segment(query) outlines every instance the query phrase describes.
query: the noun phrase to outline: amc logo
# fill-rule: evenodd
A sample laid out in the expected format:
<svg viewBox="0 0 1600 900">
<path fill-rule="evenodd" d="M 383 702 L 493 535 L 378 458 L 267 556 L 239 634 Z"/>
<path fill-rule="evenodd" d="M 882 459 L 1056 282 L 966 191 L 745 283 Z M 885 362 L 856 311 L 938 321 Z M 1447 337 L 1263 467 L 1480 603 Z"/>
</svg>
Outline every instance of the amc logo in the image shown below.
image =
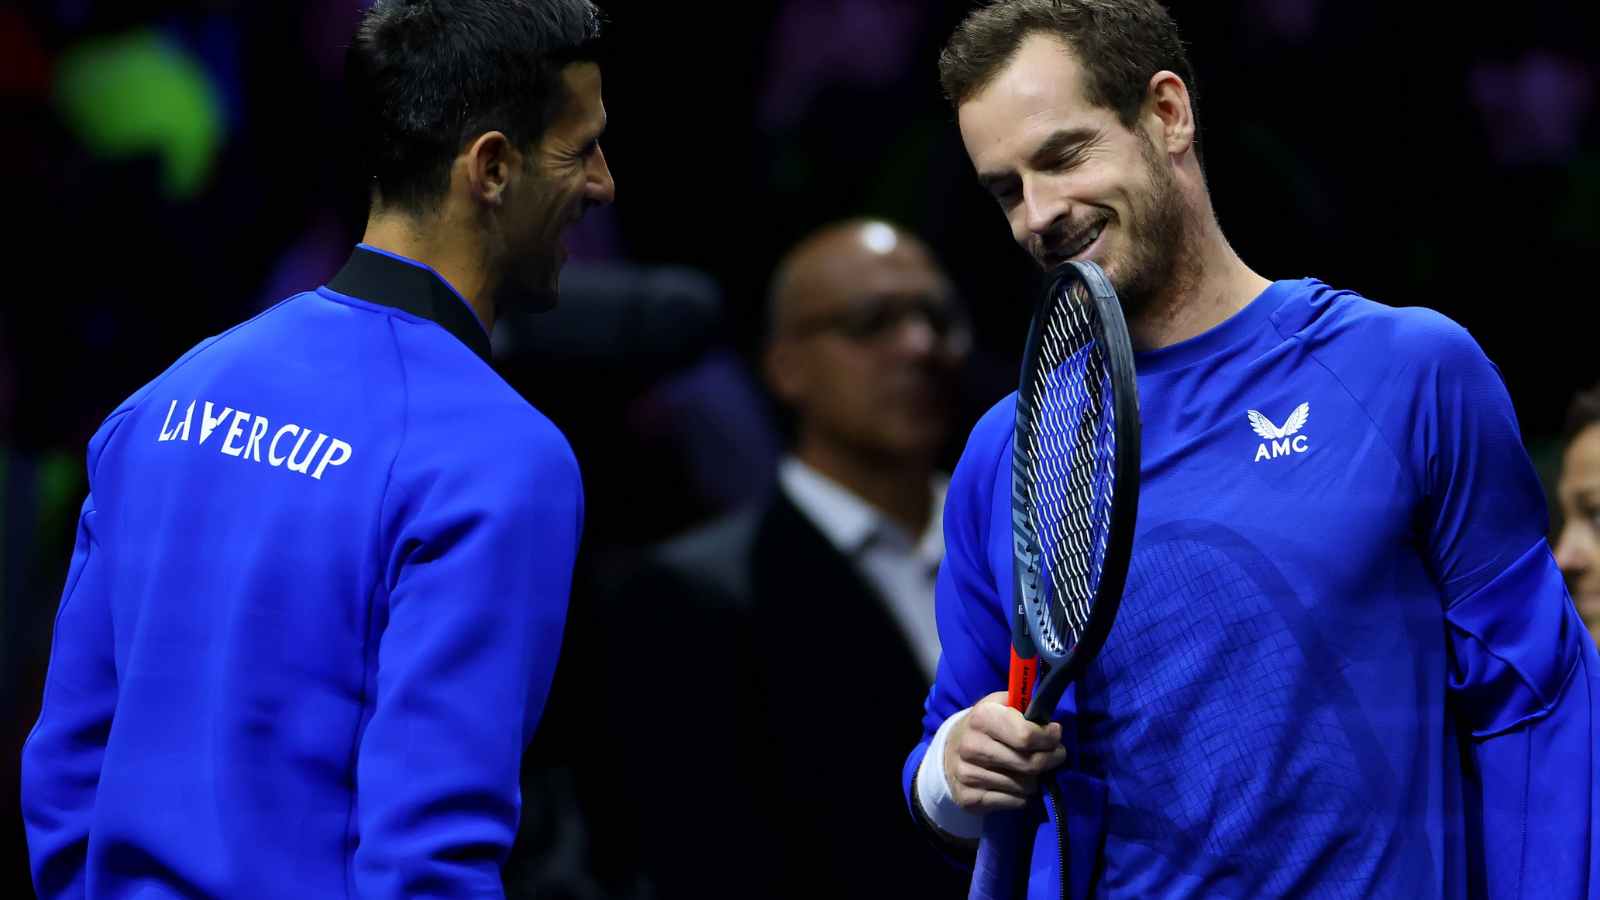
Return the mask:
<svg viewBox="0 0 1600 900">
<path fill-rule="evenodd" d="M 1263 414 L 1253 409 L 1247 410 L 1247 417 L 1252 429 L 1263 441 L 1258 447 L 1253 461 L 1257 462 L 1308 452 L 1308 436 L 1299 433 L 1307 423 L 1309 416 L 1309 402 L 1304 402 L 1295 408 L 1282 427 L 1277 426 Z"/>
<path fill-rule="evenodd" d="M 1289 439 L 1275 440 L 1269 443 L 1265 441 L 1259 445 L 1254 458 L 1254 463 L 1269 459 L 1274 459 L 1293 454 L 1299 454 L 1307 452 L 1308 448 L 1307 436 L 1301 434 Z"/>
</svg>

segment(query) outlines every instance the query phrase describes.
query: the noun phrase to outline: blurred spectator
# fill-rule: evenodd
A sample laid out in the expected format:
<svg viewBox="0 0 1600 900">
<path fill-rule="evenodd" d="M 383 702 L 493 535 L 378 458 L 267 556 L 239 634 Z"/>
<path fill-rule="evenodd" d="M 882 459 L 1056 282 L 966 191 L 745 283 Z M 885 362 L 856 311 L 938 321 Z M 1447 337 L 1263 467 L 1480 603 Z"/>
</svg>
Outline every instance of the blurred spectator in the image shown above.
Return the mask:
<svg viewBox="0 0 1600 900">
<path fill-rule="evenodd" d="M 1600 384 L 1575 396 L 1569 411 L 1558 494 L 1563 523 L 1556 544 L 1556 557 L 1578 610 L 1594 636 L 1600 642 Z"/>
<path fill-rule="evenodd" d="M 877 897 L 887 891 L 922 898 L 965 895 L 964 879 L 923 843 L 892 783 L 901 765 L 897 745 L 911 738 L 939 653 L 933 610 L 933 582 L 943 549 L 940 511 L 945 480 L 934 468 L 955 416 L 955 380 L 970 345 L 965 315 L 946 276 L 919 239 L 883 221 L 852 221 L 828 226 L 802 240 L 782 261 L 772 285 L 764 370 L 766 385 L 793 414 L 795 440 L 767 500 L 662 546 L 625 586 L 613 608 L 615 654 L 625 659 L 638 700 L 627 717 L 630 733 L 648 735 L 649 756 L 626 769 L 636 776 L 645 868 L 663 898 L 713 895 Z M 865 750 L 848 758 L 822 749 L 844 738 Z"/>
</svg>

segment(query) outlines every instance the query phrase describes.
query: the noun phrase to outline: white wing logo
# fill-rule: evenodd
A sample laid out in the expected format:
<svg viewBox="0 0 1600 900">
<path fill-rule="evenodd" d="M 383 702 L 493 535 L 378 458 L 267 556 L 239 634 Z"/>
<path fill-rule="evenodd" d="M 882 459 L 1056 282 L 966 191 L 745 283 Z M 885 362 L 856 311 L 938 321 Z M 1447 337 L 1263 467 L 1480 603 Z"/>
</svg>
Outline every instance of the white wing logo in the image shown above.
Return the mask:
<svg viewBox="0 0 1600 900">
<path fill-rule="evenodd" d="M 1281 428 L 1277 427 L 1264 415 L 1253 408 L 1246 412 L 1253 431 L 1264 440 L 1279 440 L 1294 435 L 1304 427 L 1309 417 L 1309 402 L 1303 402 L 1293 410 L 1286 422 Z"/>
</svg>

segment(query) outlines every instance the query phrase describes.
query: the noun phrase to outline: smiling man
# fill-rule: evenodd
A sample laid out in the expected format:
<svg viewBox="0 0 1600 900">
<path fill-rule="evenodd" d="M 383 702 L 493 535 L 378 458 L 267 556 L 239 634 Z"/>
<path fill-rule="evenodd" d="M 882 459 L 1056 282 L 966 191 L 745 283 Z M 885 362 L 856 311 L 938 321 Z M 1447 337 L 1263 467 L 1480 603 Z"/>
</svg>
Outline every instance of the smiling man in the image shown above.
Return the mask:
<svg viewBox="0 0 1600 900">
<path fill-rule="evenodd" d="M 1147 897 L 1590 897 L 1600 890 L 1595 756 L 1600 665 L 1545 540 L 1545 504 L 1499 372 L 1462 327 L 1427 309 L 1389 307 L 1311 279 L 1271 281 L 1248 268 L 1217 225 L 1198 151 L 1194 79 L 1174 22 L 1155 0 L 1002 0 L 974 11 L 953 35 L 939 63 L 969 157 L 1020 246 L 1044 269 L 1074 258 L 1097 261 L 1116 285 L 1134 338 L 1144 434 L 1139 515 L 1124 599 L 1103 650 L 1042 729 L 1005 705 L 1012 586 L 1008 466 L 1015 397 L 1003 401 L 975 427 L 946 496 L 946 556 L 935 599 L 943 657 L 903 782 L 912 811 L 953 848 L 972 843 L 987 812 L 1022 807 L 1043 777 L 1059 779 L 1068 809 L 1037 811 L 1029 894 Z M 1054 836 L 1063 816 L 1070 826 L 1064 866 Z"/>
<path fill-rule="evenodd" d="M 23 753 L 22 792 L 34 884 L 43 898 L 95 895 L 376 897 L 495 896 L 520 815 L 519 761 L 540 717 L 556 664 L 583 514 L 579 471 L 565 438 L 489 367 L 489 328 L 508 303 L 553 303 L 563 256 L 561 231 L 615 190 L 598 142 L 605 125 L 599 69 L 590 59 L 599 17 L 587 0 L 381 0 L 367 12 L 349 51 L 347 76 L 373 198 L 365 239 L 329 284 L 296 296 L 196 347 L 112 412 L 88 446 L 89 489 L 58 617 L 41 715 Z"/>
</svg>

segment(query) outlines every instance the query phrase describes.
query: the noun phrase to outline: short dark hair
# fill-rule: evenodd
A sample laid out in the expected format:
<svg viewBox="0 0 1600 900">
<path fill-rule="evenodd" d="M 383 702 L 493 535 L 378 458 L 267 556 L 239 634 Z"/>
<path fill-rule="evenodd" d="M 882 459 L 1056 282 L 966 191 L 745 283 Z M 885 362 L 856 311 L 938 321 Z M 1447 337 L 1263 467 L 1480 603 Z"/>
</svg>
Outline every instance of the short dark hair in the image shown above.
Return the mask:
<svg viewBox="0 0 1600 900">
<path fill-rule="evenodd" d="M 1156 0 L 997 0 L 970 13 L 955 30 L 939 58 L 941 83 L 947 99 L 957 108 L 983 89 L 1008 63 L 1026 38 L 1039 32 L 1061 39 L 1075 54 L 1086 73 L 1085 90 L 1090 103 L 1114 110 L 1125 127 L 1133 128 L 1152 76 L 1163 69 L 1175 72 L 1187 86 L 1195 119 L 1198 125 L 1198 86 L 1176 24 L 1166 9 Z"/>
<path fill-rule="evenodd" d="M 377 0 L 363 17 L 346 56 L 346 78 L 360 161 L 383 203 L 420 214 L 434 205 L 448 189 L 450 166 L 466 142 L 487 131 L 499 130 L 520 148 L 537 142 L 566 99 L 559 73 L 570 62 L 592 58 L 600 32 L 600 14 L 589 0 Z"/>
<path fill-rule="evenodd" d="M 1563 437 L 1563 444 L 1569 444 L 1581 432 L 1591 426 L 1600 424 L 1600 383 L 1585 391 L 1581 391 L 1575 395 L 1568 410 Z"/>
</svg>

